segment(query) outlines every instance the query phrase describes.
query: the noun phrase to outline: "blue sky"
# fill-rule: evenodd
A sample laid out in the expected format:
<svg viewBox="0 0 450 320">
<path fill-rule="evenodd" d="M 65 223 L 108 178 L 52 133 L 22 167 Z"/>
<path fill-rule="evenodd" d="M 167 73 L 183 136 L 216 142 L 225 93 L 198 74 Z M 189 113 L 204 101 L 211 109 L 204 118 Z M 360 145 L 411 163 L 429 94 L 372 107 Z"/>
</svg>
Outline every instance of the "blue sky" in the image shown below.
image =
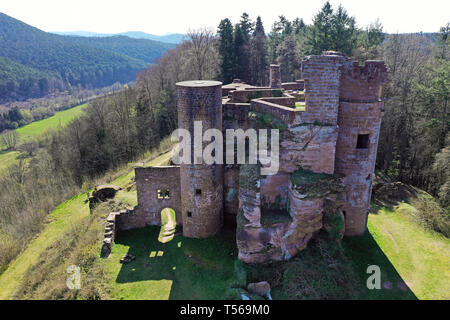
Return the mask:
<svg viewBox="0 0 450 320">
<path fill-rule="evenodd" d="M 220 1 L 206 0 L 187 0 L 183 1 L 165 0 L 77 0 L 73 1 L 57 0 L 1 0 L 0 5 L 0 11 L 41 29 L 45 31 L 67 31 L 82 30 L 103 33 L 114 33 L 128 31 L 142 31 L 155 34 L 176 33 L 184 33 L 189 29 L 194 29 L 202 27 L 209 27 L 215 30 L 220 20 L 226 17 L 230 18 L 233 22 L 238 22 L 240 16 L 243 11 L 247 11 L 253 20 L 260 14 L 267 32 L 273 22 L 281 13 L 291 20 L 297 17 L 303 18 L 307 23 L 311 22 L 312 18 L 324 4 L 324 0 L 288 0 L 284 1 L 252 0 L 224 0 Z M 422 1 L 385 0 L 369 1 L 345 0 L 337 1 L 331 0 L 333 7 L 337 7 L 341 3 L 351 15 L 355 16 L 359 26 L 365 26 L 379 18 L 384 27 L 385 31 L 392 33 L 399 32 L 434 32 L 450 21 L 450 1 L 440 0 L 430 0 Z"/>
</svg>

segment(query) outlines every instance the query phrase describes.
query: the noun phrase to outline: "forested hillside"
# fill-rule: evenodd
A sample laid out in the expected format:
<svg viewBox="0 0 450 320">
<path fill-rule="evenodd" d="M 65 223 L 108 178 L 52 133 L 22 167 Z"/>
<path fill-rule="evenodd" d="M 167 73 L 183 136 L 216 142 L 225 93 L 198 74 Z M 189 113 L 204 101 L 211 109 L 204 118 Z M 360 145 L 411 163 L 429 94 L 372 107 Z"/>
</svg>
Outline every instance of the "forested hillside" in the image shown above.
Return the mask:
<svg viewBox="0 0 450 320">
<path fill-rule="evenodd" d="M 128 56 L 137 59 L 141 60 L 147 63 L 154 63 L 156 59 L 160 57 L 166 50 L 174 48 L 174 44 L 165 43 L 151 40 L 132 38 L 127 36 L 115 35 L 117 36 L 105 37 L 77 37 L 73 36 L 68 38 L 70 42 L 82 46 L 88 46 L 107 50 Z"/>
<path fill-rule="evenodd" d="M 174 44 L 178 44 L 187 39 L 186 35 L 177 33 L 170 33 L 163 35 L 156 35 L 143 32 L 139 31 L 131 31 L 114 34 L 99 33 L 86 31 L 70 31 L 66 32 L 51 32 L 53 33 L 61 35 L 77 36 L 88 37 L 103 37 L 122 36 L 126 36 L 131 38 L 140 39 L 145 39 L 152 40 L 165 43 Z"/>
<path fill-rule="evenodd" d="M 100 39 L 62 36 L 44 32 L 6 15 L 0 12 L 0 76 L 0 100 L 11 100 L 42 96 L 52 92 L 65 90 L 72 86 L 79 86 L 87 88 L 108 86 L 116 82 L 124 83 L 135 80 L 137 73 L 157 58 L 172 45 L 146 40 L 140 40 L 123 37 L 116 37 Z"/>
</svg>

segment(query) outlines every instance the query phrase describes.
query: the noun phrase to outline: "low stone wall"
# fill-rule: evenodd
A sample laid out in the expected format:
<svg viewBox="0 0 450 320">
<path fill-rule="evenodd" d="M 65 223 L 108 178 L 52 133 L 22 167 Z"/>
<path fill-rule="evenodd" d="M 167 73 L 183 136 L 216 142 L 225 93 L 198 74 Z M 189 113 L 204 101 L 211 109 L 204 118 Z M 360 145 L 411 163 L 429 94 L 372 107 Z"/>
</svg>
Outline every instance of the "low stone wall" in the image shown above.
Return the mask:
<svg viewBox="0 0 450 320">
<path fill-rule="evenodd" d="M 253 99 L 255 99 L 265 97 L 281 97 L 282 95 L 282 90 L 280 89 L 261 89 L 257 89 L 239 90 L 231 91 L 229 95 L 232 103 L 248 103 Z"/>
<path fill-rule="evenodd" d="M 270 114 L 281 119 L 285 123 L 289 126 L 294 126 L 292 125 L 301 124 L 302 120 L 301 116 L 302 112 L 294 109 L 270 102 L 265 101 L 261 99 L 252 100 L 250 110 L 252 111 Z"/>
<path fill-rule="evenodd" d="M 121 229 L 121 221 L 129 215 L 133 214 L 134 210 L 135 209 L 129 208 L 116 212 L 111 212 L 106 219 L 106 224 L 105 229 L 104 238 L 101 251 L 101 256 L 105 258 L 109 256 L 111 252 L 117 232 Z"/>
<path fill-rule="evenodd" d="M 304 86 L 303 82 L 285 82 L 287 83 L 282 83 L 282 85 L 281 85 L 284 90 L 295 90 L 300 91 L 304 89 Z"/>
</svg>

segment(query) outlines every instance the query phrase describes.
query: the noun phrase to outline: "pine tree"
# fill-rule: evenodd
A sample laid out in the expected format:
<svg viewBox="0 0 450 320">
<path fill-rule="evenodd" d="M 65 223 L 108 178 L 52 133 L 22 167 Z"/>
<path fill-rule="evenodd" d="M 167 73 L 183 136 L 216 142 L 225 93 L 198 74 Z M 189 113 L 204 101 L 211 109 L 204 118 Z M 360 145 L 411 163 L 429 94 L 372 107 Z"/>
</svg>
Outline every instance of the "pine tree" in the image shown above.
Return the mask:
<svg viewBox="0 0 450 320">
<path fill-rule="evenodd" d="M 244 37 L 240 24 L 236 24 L 234 28 L 233 39 L 233 43 L 234 65 L 234 77 L 241 78 L 239 79 L 245 80 L 244 74 L 245 70 L 244 65 L 246 61 L 245 56 L 246 47 L 246 43 Z"/>
<path fill-rule="evenodd" d="M 218 50 L 221 57 L 222 58 L 221 65 L 222 81 L 225 83 L 231 83 L 235 74 L 234 65 L 235 60 L 234 55 L 233 32 L 233 26 L 230 20 L 227 18 L 221 21 L 218 27 L 218 33 L 219 37 Z"/>
<path fill-rule="evenodd" d="M 261 18 L 258 15 L 256 22 L 255 29 L 253 35 L 251 46 L 251 83 L 257 85 L 262 86 L 265 84 L 266 74 L 267 60 L 267 56 L 266 37 L 264 29 Z"/>
</svg>

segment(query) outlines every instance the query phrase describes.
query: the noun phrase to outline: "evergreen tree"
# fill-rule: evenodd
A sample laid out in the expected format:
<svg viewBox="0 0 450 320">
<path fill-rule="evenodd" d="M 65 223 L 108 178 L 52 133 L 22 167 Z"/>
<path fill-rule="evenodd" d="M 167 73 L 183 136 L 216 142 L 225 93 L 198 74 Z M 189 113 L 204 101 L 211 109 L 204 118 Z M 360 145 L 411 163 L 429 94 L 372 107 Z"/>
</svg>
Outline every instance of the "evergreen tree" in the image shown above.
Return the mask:
<svg viewBox="0 0 450 320">
<path fill-rule="evenodd" d="M 307 43 L 310 47 L 311 54 L 321 54 L 321 52 L 327 50 L 331 50 L 332 45 L 331 40 L 333 17 L 333 11 L 330 3 L 327 1 L 321 10 L 318 14 L 314 16 L 313 23 L 309 34 Z"/>
<path fill-rule="evenodd" d="M 233 36 L 233 40 L 234 68 L 234 77 L 237 77 L 243 80 L 245 80 L 244 74 L 245 70 L 244 65 L 246 61 L 245 56 L 246 47 L 246 43 L 244 37 L 240 24 L 236 24 L 234 30 Z"/>
<path fill-rule="evenodd" d="M 261 18 L 258 15 L 256 22 L 255 29 L 253 35 L 251 46 L 251 83 L 256 85 L 263 86 L 265 83 L 267 63 L 267 56 L 266 37 L 264 29 Z"/>
<path fill-rule="evenodd" d="M 351 55 L 353 49 L 356 45 L 356 36 L 357 32 L 355 24 L 355 18 L 349 16 L 346 10 L 340 5 L 337 10 L 332 19 L 331 46 L 334 50 L 342 52 L 348 55 Z"/>
<path fill-rule="evenodd" d="M 320 54 L 324 51 L 331 50 L 335 50 L 350 55 L 356 46 L 356 40 L 357 30 L 355 24 L 355 18 L 349 16 L 346 10 L 341 6 L 338 7 L 336 13 L 334 13 L 330 3 L 327 1 L 319 13 L 313 18 L 313 24 L 309 33 L 307 43 L 310 47 L 311 54 Z"/>
<path fill-rule="evenodd" d="M 227 18 L 221 21 L 218 27 L 218 33 L 219 37 L 218 48 L 219 53 L 222 59 L 221 64 L 222 81 L 225 83 L 231 83 L 233 79 L 235 73 L 234 66 L 234 56 L 233 33 L 233 26 L 230 20 Z"/>
</svg>

